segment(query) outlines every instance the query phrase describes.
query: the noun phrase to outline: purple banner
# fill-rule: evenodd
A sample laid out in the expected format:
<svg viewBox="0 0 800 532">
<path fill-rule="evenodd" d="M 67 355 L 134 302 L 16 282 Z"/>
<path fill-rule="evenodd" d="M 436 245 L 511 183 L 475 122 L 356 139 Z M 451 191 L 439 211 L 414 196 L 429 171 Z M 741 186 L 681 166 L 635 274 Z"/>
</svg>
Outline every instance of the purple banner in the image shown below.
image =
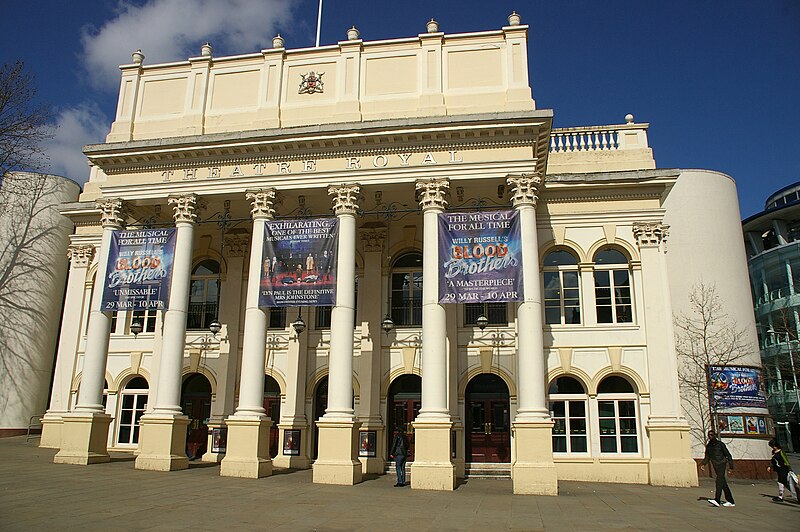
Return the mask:
<svg viewBox="0 0 800 532">
<path fill-rule="evenodd" d="M 463 213 L 449 212 L 439 214 L 439 258 L 440 262 L 439 303 L 510 302 L 523 300 L 521 243 L 518 213 L 514 210 Z"/>
<path fill-rule="evenodd" d="M 708 376 L 709 393 L 717 408 L 753 407 L 760 408 L 767 408 L 767 403 L 759 368 L 744 366 L 707 366 Z"/>
<path fill-rule="evenodd" d="M 259 307 L 318 306 L 331 306 L 335 304 L 336 270 L 336 255 L 338 240 L 338 221 L 335 217 L 298 220 L 274 220 L 266 222 L 263 249 L 259 302 Z"/>
<path fill-rule="evenodd" d="M 131 311 L 152 309 L 163 310 L 167 308 L 169 300 L 169 290 L 174 258 L 176 228 L 165 229 L 119 230 L 113 232 L 109 254 L 101 307 L 101 311 L 114 311 L 127 310 Z"/>
</svg>

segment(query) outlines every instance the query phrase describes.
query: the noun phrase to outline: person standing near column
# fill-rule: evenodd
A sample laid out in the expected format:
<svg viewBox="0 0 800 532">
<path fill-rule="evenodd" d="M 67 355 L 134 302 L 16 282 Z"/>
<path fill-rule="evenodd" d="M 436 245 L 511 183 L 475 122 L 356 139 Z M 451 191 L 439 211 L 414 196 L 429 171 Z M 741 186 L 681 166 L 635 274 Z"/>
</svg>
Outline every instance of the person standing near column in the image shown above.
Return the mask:
<svg viewBox="0 0 800 532">
<path fill-rule="evenodd" d="M 733 496 L 727 482 L 727 469 L 734 470 L 734 465 L 732 456 L 724 443 L 717 439 L 715 430 L 709 430 L 708 435 L 708 442 L 705 448 L 705 455 L 701 467 L 702 471 L 710 461 L 714 469 L 716 477 L 716 482 L 715 495 L 714 499 L 708 499 L 708 503 L 716 507 L 722 506 L 729 507 L 735 507 L 735 502 Z M 724 490 L 726 501 L 721 503 L 721 496 Z"/>
</svg>

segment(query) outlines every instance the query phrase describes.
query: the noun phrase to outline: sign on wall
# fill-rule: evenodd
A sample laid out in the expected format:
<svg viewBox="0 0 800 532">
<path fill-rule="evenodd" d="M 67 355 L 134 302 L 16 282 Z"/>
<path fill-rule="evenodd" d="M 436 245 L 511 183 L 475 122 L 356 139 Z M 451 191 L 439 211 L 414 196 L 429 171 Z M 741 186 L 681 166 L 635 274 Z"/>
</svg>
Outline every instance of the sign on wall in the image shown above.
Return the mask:
<svg viewBox="0 0 800 532">
<path fill-rule="evenodd" d="M 707 366 L 709 393 L 710 398 L 716 410 L 720 409 L 744 407 L 767 408 L 767 403 L 759 368 L 746 366 Z"/>
<path fill-rule="evenodd" d="M 163 310 L 167 308 L 169 300 L 169 290 L 174 259 L 176 228 L 166 228 L 165 229 L 115 230 L 112 234 L 101 306 L 101 311 L 112 311 Z"/>
<path fill-rule="evenodd" d="M 272 220 L 266 222 L 263 248 L 259 303 L 260 307 L 315 306 L 331 306 L 335 304 L 336 270 L 336 256 L 338 241 L 338 221 L 335 217 L 298 220 Z"/>
<path fill-rule="evenodd" d="M 521 242 L 518 211 L 513 210 L 466 212 L 447 212 L 439 214 L 439 303 L 509 302 L 523 301 Z"/>
</svg>

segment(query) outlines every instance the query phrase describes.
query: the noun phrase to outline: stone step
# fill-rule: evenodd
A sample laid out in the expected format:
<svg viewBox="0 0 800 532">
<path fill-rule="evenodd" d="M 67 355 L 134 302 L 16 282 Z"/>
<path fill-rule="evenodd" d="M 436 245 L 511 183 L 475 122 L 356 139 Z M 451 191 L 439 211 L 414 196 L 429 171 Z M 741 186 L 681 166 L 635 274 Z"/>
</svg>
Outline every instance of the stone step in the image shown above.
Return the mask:
<svg viewBox="0 0 800 532">
<path fill-rule="evenodd" d="M 511 467 L 509 463 L 467 463 L 465 466 L 465 477 L 470 478 L 511 479 Z M 387 474 L 395 472 L 395 466 L 394 461 L 386 461 L 385 471 Z M 410 478 L 412 462 L 407 462 L 406 467 L 406 474 L 408 480 Z"/>
</svg>

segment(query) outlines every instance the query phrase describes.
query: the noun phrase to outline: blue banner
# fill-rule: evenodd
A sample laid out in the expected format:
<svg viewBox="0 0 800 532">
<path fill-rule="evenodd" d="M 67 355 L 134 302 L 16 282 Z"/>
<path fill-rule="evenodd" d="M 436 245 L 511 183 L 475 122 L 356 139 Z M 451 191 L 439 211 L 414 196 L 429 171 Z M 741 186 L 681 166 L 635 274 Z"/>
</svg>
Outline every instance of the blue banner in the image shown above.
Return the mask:
<svg viewBox="0 0 800 532">
<path fill-rule="evenodd" d="M 101 311 L 111 311 L 164 310 L 168 307 L 170 286 L 174 257 L 176 228 L 165 229 L 121 230 L 113 231 L 109 253 L 101 307 Z"/>
<path fill-rule="evenodd" d="M 439 214 L 439 258 L 440 264 L 439 303 L 513 302 L 523 301 L 521 242 L 518 211 L 514 210 L 467 212 L 447 212 Z"/>
<path fill-rule="evenodd" d="M 707 366 L 709 393 L 712 400 L 717 409 L 743 407 L 767 408 L 767 401 L 759 368 L 744 366 Z"/>
<path fill-rule="evenodd" d="M 295 220 L 272 220 L 266 222 L 265 229 L 259 299 L 259 307 L 318 306 L 331 306 L 335 304 L 335 297 L 338 238 L 338 219 L 326 218 Z"/>
</svg>

